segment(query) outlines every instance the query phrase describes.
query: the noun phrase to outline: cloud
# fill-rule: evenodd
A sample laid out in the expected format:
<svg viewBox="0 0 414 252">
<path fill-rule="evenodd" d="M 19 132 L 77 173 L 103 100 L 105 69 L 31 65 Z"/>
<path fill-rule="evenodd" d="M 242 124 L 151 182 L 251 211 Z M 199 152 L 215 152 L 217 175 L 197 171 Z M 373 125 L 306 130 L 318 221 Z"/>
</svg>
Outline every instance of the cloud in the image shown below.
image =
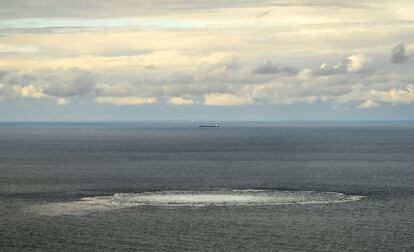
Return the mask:
<svg viewBox="0 0 414 252">
<path fill-rule="evenodd" d="M 0 47 L 0 69 L 7 71 L 0 74 L 0 94 L 3 103 L 13 99 L 26 99 L 27 103 L 33 102 L 30 98 L 47 99 L 61 105 L 91 100 L 97 103 L 121 106 L 158 103 L 193 106 L 195 110 L 201 105 L 230 106 L 245 105 L 310 103 L 318 101 L 351 108 L 367 108 L 379 105 L 402 103 L 414 103 L 412 87 L 407 84 L 414 82 L 414 74 L 406 67 L 394 67 L 384 55 L 389 55 L 389 45 L 398 40 L 412 41 L 414 24 L 412 16 L 414 3 L 387 0 L 377 1 L 297 0 L 225 0 L 221 1 L 191 0 L 106 0 L 29 1 L 23 0 L 2 0 L 0 4 Z M 406 63 L 412 59 L 410 51 L 402 44 L 394 47 L 391 58 L 394 63 Z"/>
<path fill-rule="evenodd" d="M 410 84 L 403 88 L 394 88 L 390 90 L 386 91 L 376 90 L 372 90 L 369 94 L 369 96 L 373 98 L 373 100 L 396 104 L 401 103 L 409 104 L 410 103 L 414 102 L 414 84 Z"/>
<path fill-rule="evenodd" d="M 354 54 L 340 61 L 334 65 L 331 65 L 327 63 L 323 63 L 320 68 L 320 69 L 316 71 L 317 74 L 322 75 L 333 75 L 337 74 L 356 73 L 362 73 L 366 71 L 367 71 L 367 67 L 370 62 L 370 59 L 366 56 L 362 54 Z"/>
<path fill-rule="evenodd" d="M 348 60 L 347 69 L 348 72 L 360 72 L 364 71 L 367 65 L 368 64 L 370 63 L 370 59 L 366 56 L 362 54 L 355 54 L 350 56 L 346 59 Z"/>
<path fill-rule="evenodd" d="M 338 103 L 351 103 L 355 101 L 365 101 L 358 106 L 363 106 L 359 108 L 368 108 L 370 105 L 375 107 L 375 103 L 401 104 L 410 104 L 414 102 L 414 84 L 409 84 L 403 87 L 399 88 L 391 88 L 379 85 L 375 88 L 359 84 L 353 86 L 351 91 L 338 96 L 334 97 L 334 101 Z"/>
<path fill-rule="evenodd" d="M 170 97 L 169 101 L 171 104 L 178 105 L 190 105 L 194 104 L 194 101 L 192 99 L 181 97 Z"/>
<path fill-rule="evenodd" d="M 60 70 L 46 69 L 34 71 L 9 71 L 1 77 L 3 83 L 8 86 L 15 86 L 14 89 L 24 97 L 41 97 L 40 92 L 43 96 L 60 97 L 69 97 L 83 95 L 93 90 L 96 84 L 96 77 L 91 73 L 78 68 L 74 68 L 67 70 Z"/>
<path fill-rule="evenodd" d="M 96 84 L 96 80 L 94 76 L 89 72 L 76 68 L 75 68 L 59 73 L 55 73 L 49 76 L 45 77 L 44 93 L 52 96 L 59 97 L 69 97 L 81 95 L 85 94 L 89 92 L 94 88 Z"/>
<path fill-rule="evenodd" d="M 6 94 L 5 85 L 1 83 L 0 84 L 0 101 L 3 99 Z"/>
<path fill-rule="evenodd" d="M 98 0 L 68 0 L 62 1 L 46 0 L 34 2 L 23 0 L 2 0 L 0 3 L 0 17 L 6 18 L 49 17 L 106 17 L 166 15 L 172 11 L 181 12 L 195 11 L 217 9 L 222 9 L 269 7 L 287 7 L 294 6 L 296 7 L 305 6 L 345 8 L 357 8 L 362 4 L 357 1 L 349 1 L 345 3 L 334 1 L 326 1 L 320 0 L 311 2 L 304 0 L 289 1 L 283 0 L 223 0 L 214 2 L 203 0 L 196 0 L 192 1 L 182 0 L 154 0 L 150 1 L 144 0 L 108 0 L 104 1 Z"/>
<path fill-rule="evenodd" d="M 8 97 L 35 98 L 54 99 L 58 105 L 68 104 L 73 97 L 82 97 L 86 99 L 93 99 L 96 103 L 120 106 L 150 104 L 159 102 L 174 105 L 189 105 L 200 104 L 208 106 L 233 106 L 263 104 L 279 104 L 312 103 L 316 101 L 353 106 L 356 102 L 360 103 L 358 108 L 369 108 L 381 103 L 410 103 L 414 102 L 412 87 L 408 85 L 409 77 L 395 73 L 377 72 L 373 74 L 366 69 L 369 61 L 366 56 L 359 54 L 354 54 L 341 61 L 342 65 L 335 68 L 336 74 L 319 75 L 304 66 L 304 70 L 295 75 L 277 74 L 270 74 L 270 72 L 282 71 L 284 64 L 275 64 L 269 61 L 264 64 L 257 64 L 263 60 L 254 58 L 249 62 L 233 53 L 218 52 L 200 56 L 193 67 L 188 67 L 177 69 L 146 69 L 133 72 L 120 70 L 94 73 L 77 68 L 65 70 L 43 70 L 16 72 L 6 72 L 1 79 L 3 101 Z M 257 74 L 251 71 L 253 64 L 268 74 Z M 338 74 L 338 69 L 342 69 L 342 74 Z M 353 74 L 362 72 L 366 74 Z"/>
<path fill-rule="evenodd" d="M 56 101 L 57 104 L 62 106 L 65 105 L 69 104 L 70 102 L 71 101 L 67 98 L 58 98 Z"/>
<path fill-rule="evenodd" d="M 313 71 L 310 69 L 303 69 L 299 74 L 299 76 L 298 74 L 299 79 L 303 80 L 307 80 L 312 78 L 313 76 Z"/>
<path fill-rule="evenodd" d="M 363 109 L 368 109 L 373 108 L 378 106 L 378 103 L 375 102 L 371 100 L 368 100 L 358 105 L 358 108 Z"/>
<path fill-rule="evenodd" d="M 137 105 L 150 104 L 157 103 L 157 98 L 153 97 L 143 97 L 129 96 L 127 97 L 99 97 L 95 98 L 95 102 L 99 103 L 100 104 L 109 104 L 117 106 L 126 106 Z"/>
<path fill-rule="evenodd" d="M 15 57 L 4 59 L 0 58 L 0 68 L 10 71 L 41 71 L 45 69 L 56 71 L 69 70 L 73 72 L 80 69 L 92 72 L 107 72 L 128 71 L 135 72 L 138 70 L 142 71 L 151 70 L 171 70 L 197 68 L 201 70 L 212 72 L 214 70 L 220 72 L 224 72 L 237 69 L 240 60 L 236 54 L 227 52 L 217 52 L 205 54 L 196 54 L 188 52 L 176 50 L 161 50 L 159 51 L 153 51 L 137 55 L 121 56 L 78 55 L 73 57 L 56 57 L 51 58 L 43 57 L 38 58 L 30 57 L 23 58 L 19 57 Z M 93 40 L 93 37 L 87 38 Z M 57 41 L 60 43 L 65 41 Z M 89 48 L 84 49 L 89 51 Z"/>
<path fill-rule="evenodd" d="M 56 17 L 60 18 L 71 17 L 111 17 L 134 16 L 162 16 L 170 14 L 171 12 L 188 13 L 206 11 L 229 9 L 263 8 L 267 9 L 272 8 L 295 7 L 320 8 L 335 8 L 336 13 L 341 7 L 349 11 L 349 9 L 366 9 L 370 10 L 374 9 L 377 2 L 368 0 L 362 2 L 354 0 L 342 1 L 314 0 L 293 0 L 289 1 L 285 0 L 222 0 L 218 1 L 198 0 L 189 1 L 187 0 L 120 0 L 67 0 L 63 1 L 47 0 L 38 1 L 16 0 L 2 0 L 0 3 L 0 18 Z"/>
<path fill-rule="evenodd" d="M 50 99 L 55 100 L 56 104 L 59 105 L 66 105 L 70 103 L 70 101 L 68 98 L 56 97 L 51 96 L 45 93 L 41 87 L 36 87 L 32 85 L 24 86 L 14 85 L 12 91 L 16 94 L 24 98 L 46 99 Z M 1 91 L 2 86 L 0 84 L 0 98 L 2 89 Z"/>
<path fill-rule="evenodd" d="M 254 103 L 254 100 L 248 97 L 243 96 L 239 96 L 232 94 L 218 93 L 214 93 L 216 94 L 208 94 L 204 96 L 204 105 L 215 106 L 228 106 L 245 105 L 249 105 Z"/>
<path fill-rule="evenodd" d="M 267 61 L 267 62 L 256 67 L 252 72 L 256 74 L 281 74 L 291 76 L 296 75 L 300 72 L 295 67 L 280 65 L 282 64 L 275 64 L 270 61 Z"/>
<path fill-rule="evenodd" d="M 0 70 L 0 80 L 1 80 L 8 75 L 8 72 L 6 71 Z"/>
<path fill-rule="evenodd" d="M 225 53 L 219 52 L 221 53 L 214 53 L 205 58 L 203 62 L 199 65 L 194 77 L 198 81 L 219 81 L 228 80 L 230 73 L 235 71 L 239 68 L 240 61 L 238 56 L 232 53 Z"/>
<path fill-rule="evenodd" d="M 39 52 L 39 48 L 38 48 L 34 46 L 25 45 L 21 46 L 4 44 L 0 44 L 0 54 L 3 53 L 35 53 Z"/>
<path fill-rule="evenodd" d="M 131 84 L 132 83 L 123 82 L 121 83 L 116 83 L 112 84 L 106 83 L 99 83 L 95 88 L 95 93 L 99 96 L 119 96 L 117 97 L 123 96 L 127 96 L 132 94 L 136 92 L 138 92 L 137 87 Z"/>
<path fill-rule="evenodd" d="M 43 91 L 43 89 L 39 87 L 36 87 L 32 85 L 24 86 L 15 85 L 13 88 L 14 91 L 18 94 L 23 97 L 36 98 L 46 98 L 47 96 Z"/>
<path fill-rule="evenodd" d="M 96 84 L 95 76 L 88 72 L 80 69 L 71 69 L 62 71 L 47 70 L 28 72 L 5 72 L 1 78 L 2 84 L 2 97 L 11 99 L 20 98 L 30 98 L 55 100 L 57 105 L 64 105 L 69 104 L 70 100 L 69 97 L 80 96 L 84 95 L 94 89 Z"/>
<path fill-rule="evenodd" d="M 394 63 L 398 64 L 411 62 L 413 58 L 413 54 L 411 53 L 407 53 L 404 44 L 400 44 L 391 49 L 391 62 Z"/>
</svg>

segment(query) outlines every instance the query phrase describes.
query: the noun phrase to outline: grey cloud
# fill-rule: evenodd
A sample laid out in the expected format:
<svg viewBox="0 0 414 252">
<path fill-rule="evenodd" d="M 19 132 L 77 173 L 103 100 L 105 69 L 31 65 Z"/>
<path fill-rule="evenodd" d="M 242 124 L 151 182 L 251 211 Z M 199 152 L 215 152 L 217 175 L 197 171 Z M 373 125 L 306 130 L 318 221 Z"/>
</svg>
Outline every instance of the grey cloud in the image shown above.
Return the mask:
<svg viewBox="0 0 414 252">
<path fill-rule="evenodd" d="M 31 86 L 38 88 L 46 95 L 53 97 L 71 97 L 85 94 L 93 90 L 96 84 L 95 76 L 91 73 L 83 70 L 75 68 L 70 70 L 62 71 L 46 70 L 27 73 L 11 72 L 6 72 L 3 77 L 0 76 L 1 82 L 8 87 L 18 86 L 22 87 Z"/>
<path fill-rule="evenodd" d="M 400 44 L 391 49 L 391 62 L 399 64 L 402 63 L 406 63 L 411 62 L 413 58 L 413 54 L 410 54 L 406 52 L 405 46 L 404 44 Z"/>
<path fill-rule="evenodd" d="M 158 72 L 154 74 L 149 75 L 143 74 L 132 76 L 117 76 L 114 78 L 111 76 L 100 76 L 100 83 L 94 88 L 93 93 L 98 96 L 111 96 L 118 97 L 131 95 L 150 96 L 156 96 L 175 95 L 178 93 L 182 94 L 186 92 L 191 93 L 191 89 L 195 84 L 194 77 L 188 73 L 178 72 L 168 73 L 162 72 Z"/>
<path fill-rule="evenodd" d="M 241 70 L 242 66 L 238 56 L 234 54 L 217 54 L 199 65 L 191 69 L 180 71 L 168 71 L 160 69 L 152 70 L 147 70 L 138 74 L 110 76 L 100 76 L 99 84 L 94 90 L 94 94 L 101 96 L 124 96 L 128 95 L 149 96 L 165 96 L 202 95 L 210 93 L 217 93 L 229 91 L 229 86 L 242 86 L 253 81 L 251 77 Z"/>
<path fill-rule="evenodd" d="M 293 76 L 298 74 L 299 72 L 297 68 L 289 66 L 286 66 L 279 64 L 272 63 L 271 61 L 267 61 L 267 62 L 256 67 L 252 72 L 252 73 L 259 74 L 281 74 L 289 76 Z"/>
<path fill-rule="evenodd" d="M 235 73 L 239 69 L 240 65 L 240 61 L 238 55 L 230 55 L 216 62 L 212 63 L 205 63 L 200 65 L 197 70 L 194 74 L 194 81 L 216 81 L 220 82 L 227 81 L 231 78 L 231 75 Z"/>
<path fill-rule="evenodd" d="M 199 96 L 210 93 L 230 92 L 232 90 L 236 90 L 245 84 L 238 82 L 240 77 L 235 73 L 232 75 L 228 75 L 227 71 L 223 76 L 220 69 L 218 73 L 214 69 L 210 76 L 208 72 L 166 73 L 158 72 L 156 76 L 148 76 L 138 75 L 133 78 L 119 76 L 119 77 L 110 81 L 103 79 L 100 82 L 94 89 L 94 94 L 100 96 L 113 96 L 117 97 L 134 95 L 141 96 L 182 96 L 184 95 Z"/>
<path fill-rule="evenodd" d="M 44 89 L 45 94 L 57 97 L 70 97 L 85 94 L 89 92 L 94 88 L 96 84 L 96 80 L 94 76 L 89 72 L 79 69 L 72 69 L 61 73 L 55 74 L 47 78 L 47 83 Z"/>
<path fill-rule="evenodd" d="M 9 73 L 7 71 L 1 70 L 0 71 L 0 80 L 1 80 Z"/>
<path fill-rule="evenodd" d="M 3 76 L 3 80 L 5 83 L 5 84 L 10 86 L 15 85 L 19 85 L 23 86 L 31 84 L 38 81 L 39 79 L 39 77 L 34 75 L 34 74 L 21 73 L 17 72 L 5 72 L 5 73 Z"/>
<path fill-rule="evenodd" d="M 223 68 L 227 71 L 234 70 L 238 68 L 239 66 L 240 60 L 238 56 L 236 55 L 232 55 L 232 56 L 222 59 L 222 60 L 212 64 L 204 64 L 200 67 L 203 67 L 209 70 L 219 69 Z"/>
</svg>

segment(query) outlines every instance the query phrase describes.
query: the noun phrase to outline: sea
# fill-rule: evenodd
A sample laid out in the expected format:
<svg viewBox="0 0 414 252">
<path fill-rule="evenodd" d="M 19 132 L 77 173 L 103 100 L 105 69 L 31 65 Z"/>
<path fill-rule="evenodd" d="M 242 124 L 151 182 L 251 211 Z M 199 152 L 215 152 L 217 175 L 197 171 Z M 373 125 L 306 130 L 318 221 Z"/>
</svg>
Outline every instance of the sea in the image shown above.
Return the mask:
<svg viewBox="0 0 414 252">
<path fill-rule="evenodd" d="M 2 122 L 0 126 L 0 251 L 385 251 L 414 251 L 414 122 L 222 122 L 218 128 L 199 128 L 200 122 Z"/>
</svg>

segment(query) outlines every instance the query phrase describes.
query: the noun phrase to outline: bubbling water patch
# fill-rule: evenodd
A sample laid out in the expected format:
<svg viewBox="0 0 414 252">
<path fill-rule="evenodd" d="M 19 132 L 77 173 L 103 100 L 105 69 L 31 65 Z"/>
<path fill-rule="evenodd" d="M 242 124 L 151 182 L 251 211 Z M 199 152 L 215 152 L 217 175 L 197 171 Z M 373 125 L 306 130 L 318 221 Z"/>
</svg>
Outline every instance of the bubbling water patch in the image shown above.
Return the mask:
<svg viewBox="0 0 414 252">
<path fill-rule="evenodd" d="M 59 215 L 79 215 L 91 212 L 143 206 L 168 207 L 195 207 L 218 206 L 270 206 L 272 205 L 311 204 L 343 203 L 357 201 L 365 196 L 348 195 L 343 193 L 333 192 L 299 191 L 252 190 L 223 190 L 221 191 L 165 191 L 153 192 L 131 193 L 119 193 L 109 196 L 84 197 L 76 201 L 42 204 L 31 207 L 28 211 L 37 213 L 37 214 L 54 216 Z"/>
</svg>

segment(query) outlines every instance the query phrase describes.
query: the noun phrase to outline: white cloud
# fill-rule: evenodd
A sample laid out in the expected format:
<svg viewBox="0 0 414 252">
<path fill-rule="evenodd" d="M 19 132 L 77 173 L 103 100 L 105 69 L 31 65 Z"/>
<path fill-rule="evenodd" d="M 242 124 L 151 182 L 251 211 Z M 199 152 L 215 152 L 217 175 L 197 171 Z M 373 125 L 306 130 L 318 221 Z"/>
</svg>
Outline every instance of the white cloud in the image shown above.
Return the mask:
<svg viewBox="0 0 414 252">
<path fill-rule="evenodd" d="M 34 46 L 24 45 L 16 45 L 0 44 L 0 53 L 35 53 L 39 52 L 39 48 Z"/>
<path fill-rule="evenodd" d="M 24 86 L 15 85 L 13 88 L 13 90 L 21 96 L 23 97 L 34 98 L 47 98 L 48 96 L 43 92 L 42 88 L 36 87 L 32 85 Z"/>
<path fill-rule="evenodd" d="M 365 70 L 367 65 L 370 61 L 370 59 L 366 56 L 362 54 L 355 54 L 350 56 L 346 59 L 348 60 L 347 69 L 348 72 L 360 72 Z"/>
<path fill-rule="evenodd" d="M 361 73 L 367 70 L 367 66 L 369 65 L 370 61 L 370 59 L 366 56 L 362 54 L 354 54 L 340 61 L 334 65 L 331 65 L 327 63 L 323 63 L 320 68 L 317 72 L 317 74 L 322 75 L 347 74 L 345 73 Z"/>
<path fill-rule="evenodd" d="M 358 105 L 358 108 L 363 109 L 368 109 L 373 108 L 378 106 L 378 103 L 375 102 L 371 100 L 368 100 Z"/>
<path fill-rule="evenodd" d="M 65 105 L 69 104 L 70 102 L 71 101 L 67 98 L 58 98 L 56 101 L 57 104 L 62 106 Z"/>
<path fill-rule="evenodd" d="M 192 99 L 181 97 L 170 97 L 169 101 L 171 104 L 178 105 L 190 105 L 194 104 L 194 101 Z"/>
<path fill-rule="evenodd" d="M 340 96 L 335 97 L 335 102 L 342 103 L 350 103 L 354 101 L 371 101 L 364 104 L 365 106 L 374 105 L 373 103 L 377 103 L 400 104 L 409 104 L 414 102 L 414 84 L 410 84 L 402 88 L 392 88 L 374 89 L 361 85 L 357 85 L 353 86 L 352 91 L 344 94 Z"/>
<path fill-rule="evenodd" d="M 124 106 L 150 104 L 157 103 L 157 98 L 153 97 L 140 97 L 131 96 L 127 97 L 99 97 L 95 98 L 95 102 L 96 102 L 100 104 L 109 104 L 117 106 Z"/>
<path fill-rule="evenodd" d="M 301 71 L 298 76 L 299 78 L 299 79 L 303 80 L 307 80 L 311 78 L 313 75 L 313 73 L 311 69 L 305 69 Z"/>
<path fill-rule="evenodd" d="M 399 89 L 395 88 L 388 91 L 384 91 L 372 90 L 369 94 L 369 96 L 373 97 L 374 100 L 390 103 L 396 103 L 394 104 L 403 103 L 408 104 L 414 102 L 414 84 L 410 84 L 405 87 L 407 88 Z"/>
<path fill-rule="evenodd" d="M 239 96 L 232 94 L 218 93 L 214 93 L 216 94 L 207 94 L 204 96 L 205 102 L 204 100 L 204 105 L 221 106 L 228 106 L 245 105 L 249 105 L 254 103 L 254 100 L 248 97 L 244 96 Z"/>
</svg>

